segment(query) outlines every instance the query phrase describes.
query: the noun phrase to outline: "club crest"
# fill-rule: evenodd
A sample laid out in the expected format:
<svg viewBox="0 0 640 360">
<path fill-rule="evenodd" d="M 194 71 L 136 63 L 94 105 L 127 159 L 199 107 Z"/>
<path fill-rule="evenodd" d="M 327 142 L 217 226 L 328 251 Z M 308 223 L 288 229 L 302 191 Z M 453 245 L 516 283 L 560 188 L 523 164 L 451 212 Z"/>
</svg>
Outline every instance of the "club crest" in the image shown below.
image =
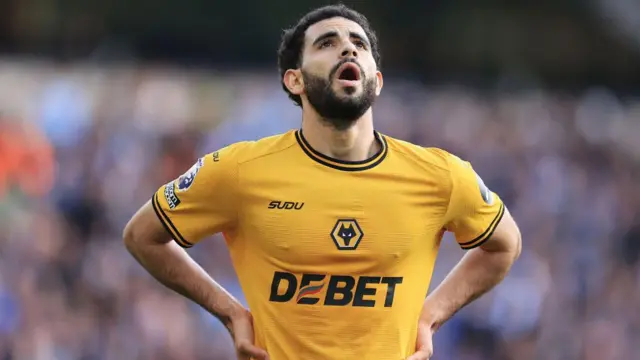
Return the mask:
<svg viewBox="0 0 640 360">
<path fill-rule="evenodd" d="M 330 234 L 338 250 L 355 250 L 358 246 L 364 234 L 358 222 L 354 219 L 339 219 L 334 226 Z"/>
</svg>

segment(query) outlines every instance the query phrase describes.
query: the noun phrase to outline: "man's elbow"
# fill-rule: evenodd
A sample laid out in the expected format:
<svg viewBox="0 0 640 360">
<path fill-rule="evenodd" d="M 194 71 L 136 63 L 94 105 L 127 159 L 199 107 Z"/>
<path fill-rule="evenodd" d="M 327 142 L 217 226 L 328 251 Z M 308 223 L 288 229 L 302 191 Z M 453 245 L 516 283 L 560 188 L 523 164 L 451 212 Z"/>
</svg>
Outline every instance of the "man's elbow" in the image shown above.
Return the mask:
<svg viewBox="0 0 640 360">
<path fill-rule="evenodd" d="M 515 246 L 514 257 L 514 261 L 518 259 L 521 253 L 522 249 L 522 236 L 520 231 L 517 225 L 515 225 L 514 233 L 513 237 L 514 239 L 513 241 Z"/>
<path fill-rule="evenodd" d="M 135 228 L 136 226 L 131 219 L 123 229 L 122 238 L 125 246 L 128 251 L 132 252 L 136 245 L 139 241 L 139 236 L 136 236 L 136 232 Z"/>
<path fill-rule="evenodd" d="M 517 224 L 510 214 L 507 213 L 503 219 L 503 221 L 498 226 L 502 237 L 505 249 L 513 255 L 513 261 L 516 261 L 520 255 L 522 250 L 522 236 L 519 228 Z"/>
<path fill-rule="evenodd" d="M 482 250 L 493 253 L 497 253 L 508 254 L 512 257 L 512 261 L 515 261 L 520 255 L 522 248 L 522 238 L 521 233 L 516 223 L 509 213 L 506 211 L 503 218 L 497 226 L 491 238 L 486 243 L 481 246 Z"/>
<path fill-rule="evenodd" d="M 506 252 L 512 255 L 514 261 L 520 256 L 522 249 L 522 238 L 520 230 L 514 219 L 507 213 L 496 230 L 498 243 L 497 246 L 502 248 L 502 251 Z"/>
<path fill-rule="evenodd" d="M 150 245 L 165 244 L 171 241 L 165 229 L 157 217 L 149 201 L 131 218 L 123 230 L 122 236 L 124 244 L 128 251 L 133 254 L 136 250 Z"/>
</svg>

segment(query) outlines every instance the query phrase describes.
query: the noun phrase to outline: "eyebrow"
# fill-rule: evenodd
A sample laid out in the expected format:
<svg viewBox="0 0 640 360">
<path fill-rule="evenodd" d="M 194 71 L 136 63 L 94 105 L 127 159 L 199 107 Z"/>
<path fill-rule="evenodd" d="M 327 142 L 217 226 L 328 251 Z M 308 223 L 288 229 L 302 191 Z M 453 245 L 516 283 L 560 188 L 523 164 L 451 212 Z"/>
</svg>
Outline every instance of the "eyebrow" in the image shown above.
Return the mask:
<svg viewBox="0 0 640 360">
<path fill-rule="evenodd" d="M 357 39 L 361 41 L 368 47 L 370 47 L 370 43 L 369 42 L 365 37 L 358 33 L 352 32 L 349 33 L 349 34 L 351 38 L 353 38 Z"/>
<path fill-rule="evenodd" d="M 313 46 L 315 46 L 321 42 L 325 40 L 330 38 L 337 37 L 338 33 L 335 31 L 330 31 L 321 35 L 313 41 Z M 363 42 L 369 47 L 370 45 L 367 39 L 358 33 L 354 32 L 349 32 L 349 34 L 350 38 L 354 38 L 359 40 Z"/>
</svg>

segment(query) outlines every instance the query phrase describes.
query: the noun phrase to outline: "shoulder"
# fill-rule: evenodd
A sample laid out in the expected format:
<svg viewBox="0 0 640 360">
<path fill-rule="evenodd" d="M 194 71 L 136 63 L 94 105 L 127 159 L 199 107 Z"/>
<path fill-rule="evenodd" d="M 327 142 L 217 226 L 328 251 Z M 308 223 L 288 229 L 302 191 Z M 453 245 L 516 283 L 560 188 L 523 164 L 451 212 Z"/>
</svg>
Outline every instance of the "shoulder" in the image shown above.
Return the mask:
<svg viewBox="0 0 640 360">
<path fill-rule="evenodd" d="M 201 183 L 210 188 L 212 184 L 230 186 L 238 182 L 239 166 L 250 161 L 268 156 L 285 150 L 295 143 L 295 137 L 292 131 L 286 133 L 267 137 L 254 141 L 243 141 L 230 144 L 218 150 L 208 153 L 197 160 L 196 163 L 177 179 L 178 190 L 184 191 L 191 187 Z"/>
<path fill-rule="evenodd" d="M 230 144 L 220 149 L 206 155 L 205 158 L 210 158 L 215 162 L 223 163 L 228 165 L 232 164 L 237 165 L 244 163 L 277 153 L 281 152 L 295 145 L 295 135 L 293 130 L 288 132 L 267 137 L 262 138 L 254 141 L 243 141 Z"/>
<path fill-rule="evenodd" d="M 210 156 L 218 161 L 232 162 L 238 165 L 258 159 L 287 150 L 296 144 L 295 135 L 294 130 L 284 133 L 263 138 L 253 141 L 244 141 L 231 144 L 219 150 L 214 152 L 206 156 Z"/>
<path fill-rule="evenodd" d="M 451 170 L 451 162 L 459 158 L 445 150 L 434 147 L 425 147 L 414 144 L 407 141 L 397 139 L 387 136 L 385 136 L 390 150 L 399 156 L 427 171 L 448 174 Z"/>
</svg>

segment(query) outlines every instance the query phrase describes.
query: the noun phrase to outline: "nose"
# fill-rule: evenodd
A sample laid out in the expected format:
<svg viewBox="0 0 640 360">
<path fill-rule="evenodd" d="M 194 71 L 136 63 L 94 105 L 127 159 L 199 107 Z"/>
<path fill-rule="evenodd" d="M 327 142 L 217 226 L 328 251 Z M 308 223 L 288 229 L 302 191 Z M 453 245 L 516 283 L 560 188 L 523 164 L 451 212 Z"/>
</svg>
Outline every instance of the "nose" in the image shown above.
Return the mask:
<svg viewBox="0 0 640 360">
<path fill-rule="evenodd" d="M 351 57 L 356 58 L 358 57 L 358 53 L 357 48 L 351 41 L 348 41 L 345 45 L 341 53 L 341 57 Z"/>
</svg>

